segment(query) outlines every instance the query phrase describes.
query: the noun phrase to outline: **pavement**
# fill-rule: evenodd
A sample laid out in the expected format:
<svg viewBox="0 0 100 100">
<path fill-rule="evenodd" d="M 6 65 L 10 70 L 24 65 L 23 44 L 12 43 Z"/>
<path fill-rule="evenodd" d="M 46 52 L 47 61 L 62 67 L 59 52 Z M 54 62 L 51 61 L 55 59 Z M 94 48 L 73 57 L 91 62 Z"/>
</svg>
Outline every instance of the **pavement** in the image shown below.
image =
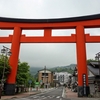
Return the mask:
<svg viewBox="0 0 100 100">
<path fill-rule="evenodd" d="M 37 94 L 43 92 L 47 92 L 45 91 L 50 90 L 54 88 L 50 88 L 48 89 L 43 89 L 35 90 L 28 92 L 21 93 L 10 96 L 1 96 L 1 100 L 9 100 L 13 98 L 17 98 L 28 97 L 28 96 Z"/>
<path fill-rule="evenodd" d="M 78 98 L 77 93 L 78 92 L 72 92 L 71 89 L 66 88 L 66 97 L 69 98 Z"/>
<path fill-rule="evenodd" d="M 100 98 L 96 97 L 78 97 L 78 96 L 77 92 L 72 92 L 71 89 L 66 88 L 66 98 L 69 100 L 100 100 Z"/>
<path fill-rule="evenodd" d="M 66 96 L 66 100 L 85 100 L 83 99 L 88 100 L 100 100 L 100 98 L 95 98 L 91 97 L 93 98 L 89 97 L 79 97 L 77 96 L 77 92 L 72 92 L 70 89 L 66 88 L 65 91 Z M 19 98 L 19 99 L 20 100 L 20 98 L 29 96 L 32 95 L 33 95 L 43 92 L 47 91 L 43 89 L 44 90 L 40 89 L 42 90 L 28 92 L 18 94 L 11 96 L 3 96 L 2 95 L 1 100 L 8 100 L 14 98 Z"/>
</svg>

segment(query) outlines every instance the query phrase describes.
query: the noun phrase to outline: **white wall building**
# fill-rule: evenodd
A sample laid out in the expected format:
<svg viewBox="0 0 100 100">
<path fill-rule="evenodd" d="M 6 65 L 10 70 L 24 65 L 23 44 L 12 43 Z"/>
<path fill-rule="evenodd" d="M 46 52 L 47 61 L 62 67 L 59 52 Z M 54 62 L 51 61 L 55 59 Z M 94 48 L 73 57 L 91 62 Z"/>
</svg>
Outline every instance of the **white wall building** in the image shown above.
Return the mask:
<svg viewBox="0 0 100 100">
<path fill-rule="evenodd" d="M 72 75 L 67 72 L 55 72 L 54 77 L 55 77 L 55 81 L 56 80 L 61 84 L 59 85 L 64 85 L 68 80 L 69 75 Z"/>
</svg>

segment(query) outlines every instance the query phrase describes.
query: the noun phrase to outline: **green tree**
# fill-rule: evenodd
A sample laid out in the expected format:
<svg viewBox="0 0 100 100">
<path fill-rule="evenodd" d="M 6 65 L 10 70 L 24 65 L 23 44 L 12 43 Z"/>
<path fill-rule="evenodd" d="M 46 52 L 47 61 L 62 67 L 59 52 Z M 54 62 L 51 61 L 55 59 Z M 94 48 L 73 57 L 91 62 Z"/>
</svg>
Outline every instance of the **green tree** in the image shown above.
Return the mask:
<svg viewBox="0 0 100 100">
<path fill-rule="evenodd" d="M 87 61 L 87 65 L 88 64 L 93 61 L 97 61 L 93 59 L 88 59 Z"/>
<path fill-rule="evenodd" d="M 3 70 L 4 72 L 4 79 L 6 82 L 7 77 L 10 72 L 11 66 L 10 68 L 9 62 L 9 58 L 3 55 L 0 55 L 0 82 L 1 84 L 1 80 L 3 75 Z M 5 66 L 5 67 L 4 68 L 4 66 Z"/>
<path fill-rule="evenodd" d="M 30 84 L 32 88 L 33 87 L 35 86 L 35 81 L 34 77 L 30 74 L 29 73 L 28 79 L 26 83 L 26 87 L 27 85 L 29 88 Z M 28 82 L 31 81 L 31 84 Z"/>
<path fill-rule="evenodd" d="M 31 80 L 32 81 L 31 86 L 34 86 L 34 79 L 32 75 L 31 75 L 29 70 L 30 68 L 30 67 L 27 62 L 20 62 L 19 60 L 18 65 L 17 75 L 16 82 L 17 85 L 22 85 L 29 86 L 30 84 L 29 85 L 29 80 Z"/>
<path fill-rule="evenodd" d="M 28 63 L 24 62 L 21 63 L 19 60 L 18 64 L 18 68 L 17 73 L 16 83 L 17 85 L 21 85 L 25 84 L 28 78 L 29 74 L 29 69 L 30 65 L 29 67 Z"/>
</svg>

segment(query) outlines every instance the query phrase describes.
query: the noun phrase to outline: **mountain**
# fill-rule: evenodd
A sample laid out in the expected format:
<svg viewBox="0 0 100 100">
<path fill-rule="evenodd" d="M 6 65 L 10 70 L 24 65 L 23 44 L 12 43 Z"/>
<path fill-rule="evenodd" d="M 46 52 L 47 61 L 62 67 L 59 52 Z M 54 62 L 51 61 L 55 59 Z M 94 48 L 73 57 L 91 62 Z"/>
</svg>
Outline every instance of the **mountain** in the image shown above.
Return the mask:
<svg viewBox="0 0 100 100">
<path fill-rule="evenodd" d="M 76 64 L 71 64 L 67 66 L 59 66 L 51 68 L 50 69 L 51 71 L 56 72 L 64 72 L 73 73 L 74 68 L 75 70 Z"/>
<path fill-rule="evenodd" d="M 34 77 L 38 72 L 38 71 L 42 69 L 42 67 L 30 67 L 30 72 Z"/>
<path fill-rule="evenodd" d="M 73 73 L 73 71 L 76 66 L 76 64 L 69 64 L 71 65 L 63 66 L 59 66 L 51 68 L 48 69 L 54 72 L 66 72 Z M 30 67 L 30 72 L 33 76 L 37 76 L 35 75 L 37 74 L 39 70 L 44 69 L 41 67 Z"/>
</svg>

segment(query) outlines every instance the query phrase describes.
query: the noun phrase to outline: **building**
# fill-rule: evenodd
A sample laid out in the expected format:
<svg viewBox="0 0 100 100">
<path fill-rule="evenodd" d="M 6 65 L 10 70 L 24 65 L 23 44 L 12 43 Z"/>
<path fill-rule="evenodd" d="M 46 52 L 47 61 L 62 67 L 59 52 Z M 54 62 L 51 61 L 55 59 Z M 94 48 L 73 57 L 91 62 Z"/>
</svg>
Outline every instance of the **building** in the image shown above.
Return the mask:
<svg viewBox="0 0 100 100">
<path fill-rule="evenodd" d="M 87 66 L 89 71 L 89 75 L 88 79 L 89 77 L 89 82 L 92 86 L 92 89 L 90 86 L 90 90 L 92 90 L 93 90 L 93 86 L 94 86 L 94 91 L 93 91 L 95 94 L 96 91 L 99 92 L 99 98 L 100 96 L 100 62 L 98 61 L 93 61 L 89 62 L 89 64 Z M 96 87 L 96 88 L 95 89 L 95 87 Z M 92 91 L 90 91 L 90 92 L 91 92 Z"/>
<path fill-rule="evenodd" d="M 49 70 L 48 71 L 45 67 L 44 69 L 38 71 L 38 81 L 40 82 L 41 86 L 45 86 L 43 87 L 47 88 L 53 85 L 53 72 Z"/>
<path fill-rule="evenodd" d="M 90 94 L 93 95 L 97 92 L 95 91 L 100 92 L 100 63 L 97 61 L 91 61 L 87 64 L 88 78 L 88 83 L 90 91 Z M 75 70 L 73 75 L 76 76 L 77 76 L 78 72 L 76 71 Z M 84 81 L 83 82 L 84 84 Z"/>
<path fill-rule="evenodd" d="M 56 85 L 60 84 L 58 85 L 62 85 L 66 84 L 67 80 L 68 82 L 68 77 L 69 73 L 65 72 L 55 72 L 54 75 L 54 80 L 56 83 Z"/>
</svg>

